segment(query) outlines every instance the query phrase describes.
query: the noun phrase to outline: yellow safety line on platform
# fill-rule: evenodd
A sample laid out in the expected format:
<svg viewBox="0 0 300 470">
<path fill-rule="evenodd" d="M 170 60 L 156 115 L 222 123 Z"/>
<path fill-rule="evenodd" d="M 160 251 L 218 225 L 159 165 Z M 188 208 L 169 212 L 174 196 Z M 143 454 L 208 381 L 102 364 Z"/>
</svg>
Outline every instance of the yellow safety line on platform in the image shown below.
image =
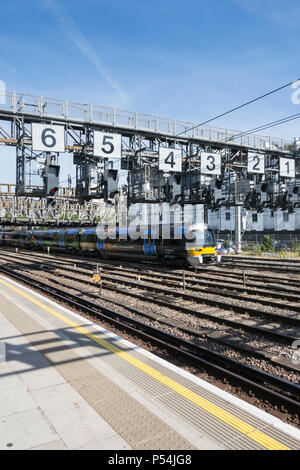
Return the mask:
<svg viewBox="0 0 300 470">
<path fill-rule="evenodd" d="M 290 450 L 288 447 L 274 439 L 216 405 L 194 392 L 139 360 L 128 353 L 120 349 L 109 342 L 100 338 L 96 335 L 90 332 L 85 328 L 80 326 L 68 318 L 17 288 L 0 279 L 0 282 L 32 302 L 70 326 L 99 344 L 106 349 L 116 354 L 123 359 L 148 375 L 154 378 L 161 383 L 212 415 L 224 422 L 228 425 L 242 433 L 268 450 Z"/>
</svg>

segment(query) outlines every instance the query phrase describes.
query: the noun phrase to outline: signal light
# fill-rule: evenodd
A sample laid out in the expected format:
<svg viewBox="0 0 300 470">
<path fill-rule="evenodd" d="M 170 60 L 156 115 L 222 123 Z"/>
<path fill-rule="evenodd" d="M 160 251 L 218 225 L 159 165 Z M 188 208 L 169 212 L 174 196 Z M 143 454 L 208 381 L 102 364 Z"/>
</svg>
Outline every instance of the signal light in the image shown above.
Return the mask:
<svg viewBox="0 0 300 470">
<path fill-rule="evenodd" d="M 266 192 L 267 191 L 268 183 L 264 182 L 265 183 L 262 183 L 261 187 L 261 191 L 264 192 Z"/>
<path fill-rule="evenodd" d="M 222 187 L 223 180 L 221 179 L 217 179 L 215 183 L 216 187 L 216 188 L 220 190 Z"/>
</svg>

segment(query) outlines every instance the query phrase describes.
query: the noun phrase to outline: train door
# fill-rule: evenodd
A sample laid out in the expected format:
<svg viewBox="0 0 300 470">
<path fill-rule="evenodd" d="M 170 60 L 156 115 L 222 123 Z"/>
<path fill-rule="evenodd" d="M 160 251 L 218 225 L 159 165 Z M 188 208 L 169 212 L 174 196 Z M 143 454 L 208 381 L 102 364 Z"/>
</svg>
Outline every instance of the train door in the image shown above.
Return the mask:
<svg viewBox="0 0 300 470">
<path fill-rule="evenodd" d="M 43 245 L 43 239 L 44 233 L 42 232 L 37 232 L 38 242 L 39 246 L 42 247 Z"/>
<path fill-rule="evenodd" d="M 149 231 L 144 233 L 144 254 L 147 255 L 157 255 L 155 243 L 155 239 L 154 235 L 152 239 L 151 234 L 153 233 Z"/>
<path fill-rule="evenodd" d="M 97 248 L 99 251 L 99 252 L 103 254 L 105 250 L 105 246 L 104 241 L 105 236 L 104 232 L 97 232 L 97 230 L 96 229 L 95 233 L 97 240 Z"/>
<path fill-rule="evenodd" d="M 59 231 L 59 246 L 60 248 L 64 248 L 64 231 Z"/>
</svg>

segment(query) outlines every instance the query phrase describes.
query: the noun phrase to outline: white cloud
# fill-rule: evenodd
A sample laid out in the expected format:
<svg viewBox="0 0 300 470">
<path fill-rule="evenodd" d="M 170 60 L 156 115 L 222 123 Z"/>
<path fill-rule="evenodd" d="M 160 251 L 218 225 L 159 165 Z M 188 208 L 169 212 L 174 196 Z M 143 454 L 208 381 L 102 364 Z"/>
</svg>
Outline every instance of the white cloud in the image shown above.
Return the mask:
<svg viewBox="0 0 300 470">
<path fill-rule="evenodd" d="M 291 28 L 299 27 L 300 17 L 300 6 L 298 0 L 288 0 L 284 2 L 281 0 L 229 0 L 236 4 L 240 7 L 266 20 L 276 24 L 280 26 Z"/>
<path fill-rule="evenodd" d="M 124 92 L 122 88 L 112 77 L 110 73 L 104 65 L 97 52 L 85 36 L 80 30 L 75 22 L 69 13 L 59 0 L 43 0 L 42 2 L 45 8 L 51 11 L 55 19 L 73 42 L 82 53 L 95 67 L 104 79 L 117 94 L 121 100 L 122 104 L 128 102 L 128 95 Z"/>
<path fill-rule="evenodd" d="M 1 60 L 0 61 L 0 70 L 3 69 L 9 72 L 10 73 L 16 74 L 14 73 L 16 73 L 16 69 L 10 65 L 5 62 Z"/>
</svg>

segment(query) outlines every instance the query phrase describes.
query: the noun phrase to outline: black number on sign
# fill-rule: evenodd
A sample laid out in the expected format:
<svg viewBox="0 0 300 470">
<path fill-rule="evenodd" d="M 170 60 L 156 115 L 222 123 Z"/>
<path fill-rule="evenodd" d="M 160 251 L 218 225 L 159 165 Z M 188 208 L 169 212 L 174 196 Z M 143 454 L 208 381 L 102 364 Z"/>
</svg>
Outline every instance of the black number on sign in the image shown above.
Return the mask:
<svg viewBox="0 0 300 470">
<path fill-rule="evenodd" d="M 259 166 L 260 160 L 258 156 L 254 156 L 253 160 L 256 161 L 255 165 L 253 166 L 253 170 L 260 170 Z"/>
<path fill-rule="evenodd" d="M 215 157 L 212 155 L 211 155 L 207 157 L 207 160 L 210 161 L 210 164 L 206 166 L 207 170 L 212 171 L 214 171 L 216 167 L 215 162 Z"/>
<path fill-rule="evenodd" d="M 289 174 L 289 164 L 288 160 L 285 164 L 287 167 L 287 174 Z"/>
<path fill-rule="evenodd" d="M 170 152 L 168 156 L 166 158 L 164 162 L 166 163 L 164 164 L 170 164 L 172 169 L 175 165 L 174 156 L 174 152 L 172 152 L 174 151 Z"/>
<path fill-rule="evenodd" d="M 56 144 L 56 139 L 53 134 L 55 134 L 55 130 L 54 130 L 51 128 L 45 128 L 42 133 L 41 136 L 41 138 L 43 145 L 49 148 L 51 148 L 55 146 Z"/>
<path fill-rule="evenodd" d="M 108 149 L 104 149 L 106 148 L 102 147 L 102 151 L 107 154 L 109 154 L 113 153 L 114 149 L 114 146 L 111 141 L 110 143 L 108 140 L 113 139 L 113 136 L 109 136 L 105 135 L 103 138 L 102 144 L 103 146 L 106 145 L 110 148 Z"/>
</svg>

